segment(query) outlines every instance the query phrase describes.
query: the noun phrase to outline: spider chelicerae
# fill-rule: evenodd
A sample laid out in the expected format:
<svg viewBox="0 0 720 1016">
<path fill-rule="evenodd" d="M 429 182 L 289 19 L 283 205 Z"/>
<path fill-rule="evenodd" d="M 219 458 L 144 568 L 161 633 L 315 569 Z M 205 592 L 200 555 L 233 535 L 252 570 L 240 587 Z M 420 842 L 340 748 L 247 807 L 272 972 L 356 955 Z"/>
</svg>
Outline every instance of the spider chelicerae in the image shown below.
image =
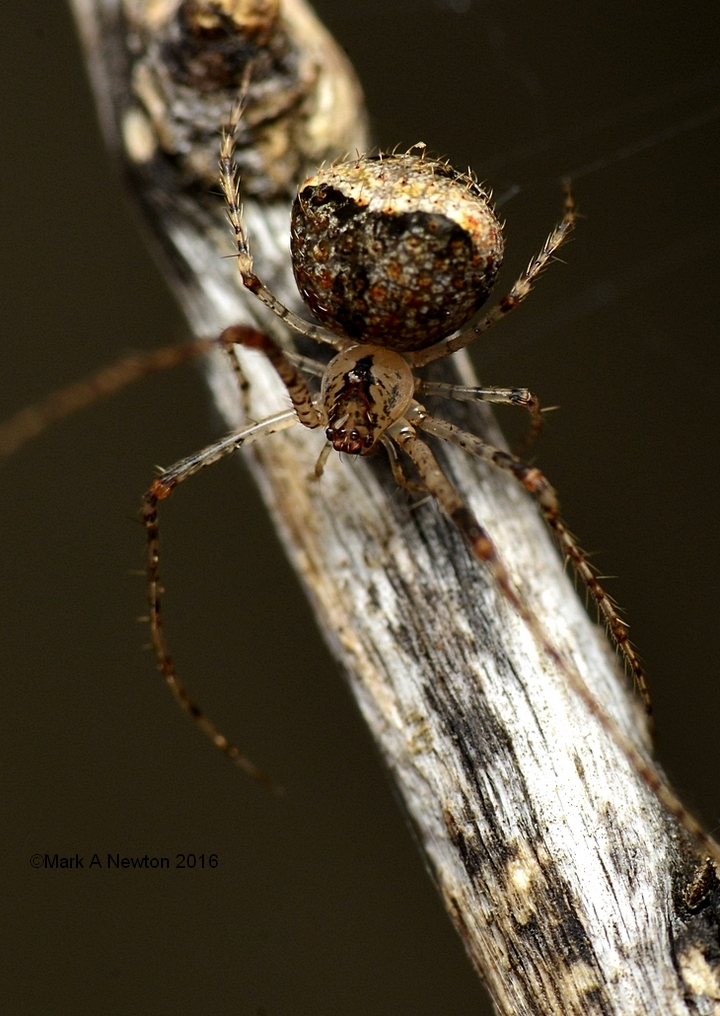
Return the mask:
<svg viewBox="0 0 720 1016">
<path fill-rule="evenodd" d="M 504 597 L 521 616 L 547 654 L 567 673 L 568 667 L 514 587 L 490 537 L 444 473 L 423 435 L 430 435 L 453 444 L 514 476 L 535 498 L 562 551 L 586 585 L 633 674 L 649 714 L 650 708 L 644 673 L 621 618 L 562 519 L 556 493 L 537 467 L 426 411 L 424 395 L 521 405 L 531 412 L 531 438 L 541 428 L 538 400 L 526 389 L 474 388 L 423 381 L 414 371 L 467 346 L 525 300 L 535 281 L 573 230 L 577 214 L 568 184 L 563 218 L 507 294 L 479 320 L 473 320 L 490 293 L 503 257 L 503 235 L 487 194 L 472 175 L 456 173 L 448 164 L 427 157 L 423 145 L 402 154 L 366 156 L 319 170 L 302 184 L 294 201 L 291 220 L 291 261 L 300 294 L 318 323 L 308 323 L 283 305 L 255 274 L 243 218 L 233 149 L 239 111 L 223 133 L 220 165 L 222 186 L 237 245 L 237 262 L 243 285 L 293 331 L 333 349 L 335 354 L 326 365 L 284 350 L 270 335 L 245 325 L 232 325 L 221 334 L 220 343 L 232 358 L 236 345 L 264 353 L 286 387 L 293 407 L 252 423 L 161 473 L 145 496 L 142 511 L 147 534 L 150 623 L 160 669 L 179 702 L 222 750 L 257 779 L 265 778 L 206 718 L 179 680 L 164 637 L 160 608 L 158 506 L 181 482 L 240 447 L 297 424 L 324 431 L 326 439 L 314 471 L 319 479 L 331 450 L 364 457 L 384 448 L 398 484 L 432 494 L 461 532 L 472 554 L 489 568 Z M 416 479 L 407 479 L 398 450 L 412 463 Z M 306 375 L 320 377 L 320 392 L 314 394 Z"/>
</svg>

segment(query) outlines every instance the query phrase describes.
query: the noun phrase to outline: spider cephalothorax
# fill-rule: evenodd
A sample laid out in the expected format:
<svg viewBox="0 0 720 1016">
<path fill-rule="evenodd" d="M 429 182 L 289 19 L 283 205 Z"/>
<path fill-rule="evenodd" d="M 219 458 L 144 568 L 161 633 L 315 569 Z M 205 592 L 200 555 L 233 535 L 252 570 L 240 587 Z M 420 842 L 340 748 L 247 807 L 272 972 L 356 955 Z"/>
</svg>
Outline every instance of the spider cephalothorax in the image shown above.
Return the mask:
<svg viewBox="0 0 720 1016">
<path fill-rule="evenodd" d="M 372 451 L 387 428 L 406 413 L 413 399 L 415 384 L 410 367 L 400 354 L 379 345 L 363 345 L 350 346 L 331 360 L 324 373 L 321 387 L 322 405 L 326 418 L 326 435 L 334 450 L 354 454 L 366 454 Z"/>
</svg>

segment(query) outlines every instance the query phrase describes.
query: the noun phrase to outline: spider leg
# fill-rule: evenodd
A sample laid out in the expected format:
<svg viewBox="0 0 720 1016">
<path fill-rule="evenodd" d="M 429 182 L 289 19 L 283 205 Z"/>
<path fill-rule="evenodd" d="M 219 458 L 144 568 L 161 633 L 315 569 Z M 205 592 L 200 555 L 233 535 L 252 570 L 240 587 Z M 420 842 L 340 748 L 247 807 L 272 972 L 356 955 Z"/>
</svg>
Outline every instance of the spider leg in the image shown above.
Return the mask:
<svg viewBox="0 0 720 1016">
<path fill-rule="evenodd" d="M 263 352 L 286 387 L 298 419 L 301 424 L 311 429 L 321 426 L 326 422 L 322 410 L 316 405 L 311 392 L 301 371 L 275 341 L 268 335 L 247 326 L 237 325 L 225 329 L 221 336 L 221 341 L 226 345 L 240 345 Z"/>
<path fill-rule="evenodd" d="M 436 343 L 423 350 L 405 354 L 408 361 L 413 367 L 420 367 L 467 346 L 520 304 L 530 292 L 537 278 L 552 259 L 560 247 L 567 239 L 575 224 L 577 213 L 568 182 L 565 186 L 565 212 L 562 220 L 549 235 L 543 247 L 520 276 L 506 296 L 475 324 Z"/>
<path fill-rule="evenodd" d="M 436 499 L 464 537 L 476 559 L 488 566 L 500 593 L 525 624 L 541 649 L 565 676 L 600 722 L 614 731 L 615 725 L 606 716 L 585 685 L 581 677 L 562 656 L 543 629 L 538 619 L 514 587 L 509 574 L 490 536 L 444 473 L 428 445 L 418 437 L 414 426 L 405 418 L 388 428 L 388 434 L 411 458 L 428 490 Z M 618 737 L 623 739 L 623 750 L 641 759 L 638 752 L 618 730 Z M 420 406 L 409 415 L 416 424 L 432 418 L 424 417 Z"/>
<path fill-rule="evenodd" d="M 326 442 L 321 451 L 316 462 L 314 469 L 309 478 L 312 482 L 318 480 L 322 477 L 327 460 L 332 451 L 332 445 L 328 442 Z"/>
<path fill-rule="evenodd" d="M 251 423 L 250 400 L 250 384 L 244 372 L 239 358 L 237 354 L 236 342 L 223 331 L 219 338 L 224 353 L 234 376 L 238 393 L 241 413 L 240 420 Z"/>
<path fill-rule="evenodd" d="M 513 587 L 507 571 L 490 538 L 444 474 L 428 446 L 418 438 L 409 419 L 402 419 L 388 429 L 389 435 L 412 459 L 428 489 L 450 516 L 468 543 L 475 557 L 488 564 L 501 593 L 527 626 L 539 646 L 562 674 L 588 710 L 613 739 L 630 764 L 676 819 L 715 858 L 719 857 L 718 847 L 631 740 L 605 710 L 588 688 L 579 673 L 554 646 L 536 617 Z M 408 415 L 415 423 L 430 421 L 419 406 Z M 437 428 L 436 434 L 465 448 L 465 444 Z M 455 428 L 459 436 L 473 438 Z M 443 421 L 431 420 L 433 426 Z M 466 450 L 476 452 L 469 445 Z"/>
<path fill-rule="evenodd" d="M 141 353 L 129 356 L 101 369 L 91 376 L 62 388 L 44 399 L 25 408 L 0 426 L 0 457 L 12 455 L 28 441 L 37 436 L 53 423 L 105 399 L 121 389 L 147 376 L 181 364 L 205 354 L 218 345 L 218 339 L 199 338 L 179 345 L 163 347 L 147 353 Z"/>
<path fill-rule="evenodd" d="M 520 599 L 512 584 L 506 568 L 499 556 L 491 538 L 444 473 L 428 445 L 418 437 L 414 427 L 405 418 L 388 428 L 388 434 L 408 455 L 414 464 L 427 491 L 434 496 L 467 541 L 471 551 L 478 560 L 488 565 L 501 593 L 523 620 L 527 621 L 534 632 L 538 624 L 529 610 Z M 553 656 L 558 656 L 557 651 L 552 649 Z"/>
<path fill-rule="evenodd" d="M 320 343 L 329 344 L 339 351 L 352 343 L 348 340 L 320 326 L 308 323 L 282 304 L 254 273 L 248 238 L 243 221 L 237 168 L 234 158 L 235 138 L 242 111 L 242 101 L 233 109 L 229 123 L 223 127 L 220 157 L 220 180 L 227 207 L 227 216 L 235 237 L 237 249 L 237 263 L 243 285 L 250 291 L 283 322 L 300 334 Z"/>
<path fill-rule="evenodd" d="M 285 354 L 288 359 L 307 374 L 317 377 L 321 377 L 325 374 L 326 365 L 317 360 L 300 354 L 290 350 L 285 350 Z"/>
<path fill-rule="evenodd" d="M 169 497 L 177 486 L 201 470 L 225 457 L 242 446 L 279 431 L 287 429 L 299 421 L 295 409 L 286 409 L 258 423 L 247 426 L 197 453 L 179 462 L 159 475 L 144 496 L 141 511 L 147 539 L 147 573 L 150 629 L 159 669 L 176 700 L 220 750 L 224 752 L 251 777 L 275 789 L 270 780 L 223 735 L 205 715 L 179 678 L 165 637 L 161 608 L 160 553 L 158 504 Z"/>
<path fill-rule="evenodd" d="M 415 393 L 454 399 L 460 401 L 481 401 L 496 404 L 505 404 L 527 408 L 530 418 L 530 425 L 527 433 L 515 452 L 524 451 L 533 444 L 541 432 L 544 422 L 538 397 L 527 389 L 521 388 L 507 388 L 493 387 L 485 388 L 424 381 L 420 381 Z"/>
<path fill-rule="evenodd" d="M 398 486 L 411 492 L 427 494 L 428 490 L 424 485 L 411 480 L 406 476 L 402 468 L 395 446 L 388 436 L 382 435 L 381 441 L 387 453 L 394 479 Z"/>
<path fill-rule="evenodd" d="M 601 586 L 586 557 L 560 516 L 560 505 L 556 492 L 538 469 L 523 462 L 512 454 L 491 445 L 450 423 L 425 414 L 423 410 L 418 410 L 415 422 L 421 429 L 451 443 L 476 456 L 512 474 L 535 498 L 546 522 L 554 534 L 565 556 L 570 559 L 576 572 L 582 579 L 604 617 L 613 639 L 632 672 L 649 717 L 653 713 L 645 673 L 630 641 L 627 626 L 620 617 L 611 599 Z"/>
</svg>

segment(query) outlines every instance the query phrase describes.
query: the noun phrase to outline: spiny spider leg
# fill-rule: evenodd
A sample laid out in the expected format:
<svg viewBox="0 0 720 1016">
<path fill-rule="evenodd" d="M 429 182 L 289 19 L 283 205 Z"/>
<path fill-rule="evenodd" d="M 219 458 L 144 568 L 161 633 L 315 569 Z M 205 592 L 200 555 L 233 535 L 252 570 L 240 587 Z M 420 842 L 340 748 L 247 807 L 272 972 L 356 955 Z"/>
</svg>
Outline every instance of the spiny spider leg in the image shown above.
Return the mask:
<svg viewBox="0 0 720 1016">
<path fill-rule="evenodd" d="M 413 493 L 419 493 L 428 494 L 428 489 L 422 484 L 416 482 L 408 478 L 402 468 L 397 451 L 393 442 L 386 434 L 381 439 L 382 443 L 386 450 L 394 479 L 398 486 Z"/>
<path fill-rule="evenodd" d="M 300 371 L 270 337 L 248 326 L 239 325 L 226 328 L 218 341 L 229 354 L 237 344 L 262 352 L 270 362 L 284 384 L 294 406 L 257 423 L 249 425 L 163 471 L 143 498 L 142 515 L 147 537 L 149 617 L 152 639 L 159 667 L 175 698 L 213 742 L 251 776 L 269 785 L 267 777 L 231 743 L 204 714 L 180 680 L 165 637 L 160 603 L 159 541 L 158 503 L 170 496 L 175 487 L 201 470 L 223 458 L 241 446 L 298 423 L 312 429 L 321 425 L 324 420 Z"/>
<path fill-rule="evenodd" d="M 309 357 L 300 354 L 290 350 L 285 350 L 285 354 L 288 359 L 297 366 L 301 368 L 305 373 L 315 377 L 322 377 L 326 369 L 326 364 Z"/>
<path fill-rule="evenodd" d="M 226 203 L 227 217 L 235 237 L 237 248 L 237 263 L 243 285 L 252 293 L 281 320 L 285 322 L 297 332 L 317 342 L 329 344 L 339 351 L 352 343 L 348 340 L 321 326 L 311 324 L 299 317 L 281 303 L 254 273 L 252 256 L 249 249 L 249 243 L 243 220 L 238 171 L 234 159 L 235 138 L 242 113 L 242 101 L 232 111 L 230 121 L 223 127 L 220 157 L 220 179 Z"/>
<path fill-rule="evenodd" d="M 466 540 L 474 556 L 489 566 L 493 577 L 502 594 L 523 620 L 532 622 L 533 631 L 537 624 L 533 620 L 533 616 L 518 596 L 511 582 L 506 568 L 498 554 L 493 541 L 446 476 L 429 447 L 417 434 L 414 427 L 405 418 L 388 428 L 388 435 L 403 449 L 413 462 L 427 491 L 434 496 Z M 553 659 L 560 654 L 551 646 Z M 543 637 L 543 642 L 549 641 Z"/>
<path fill-rule="evenodd" d="M 175 699 L 220 750 L 224 752 L 252 778 L 276 790 L 273 782 L 232 744 L 205 715 L 178 677 L 174 661 L 167 646 L 161 611 L 160 548 L 158 509 L 159 502 L 167 499 L 177 486 L 201 470 L 225 457 L 242 446 L 294 425 L 299 421 L 295 409 L 287 409 L 258 423 L 249 425 L 163 471 L 144 496 L 141 510 L 147 538 L 147 566 L 149 617 L 152 640 L 159 668 Z"/>
<path fill-rule="evenodd" d="M 648 762 L 642 753 L 608 714 L 588 688 L 578 670 L 568 662 L 550 639 L 535 615 L 516 590 L 491 538 L 445 475 L 430 449 L 417 435 L 413 424 L 442 423 L 428 418 L 421 406 L 408 412 L 408 418 L 400 420 L 389 428 L 388 434 L 411 458 L 428 490 L 442 506 L 465 539 L 475 557 L 488 566 L 501 594 L 527 627 L 537 644 L 563 675 L 571 689 L 575 692 L 591 714 L 614 741 L 631 766 L 683 828 L 693 836 L 716 861 L 720 863 L 720 848 Z M 437 432 L 437 436 L 459 443 L 445 434 Z"/>
<path fill-rule="evenodd" d="M 530 426 L 528 432 L 516 449 L 517 453 L 528 449 L 535 441 L 542 430 L 544 422 L 538 397 L 525 388 L 473 387 L 444 383 L 421 381 L 416 389 L 416 394 L 420 394 L 450 398 L 460 401 L 482 401 L 495 404 L 506 404 L 526 408 L 530 416 Z"/>
<path fill-rule="evenodd" d="M 560 505 L 556 492 L 541 472 L 512 455 L 487 443 L 480 438 L 446 421 L 433 417 L 418 408 L 412 420 L 423 430 L 456 445 L 465 451 L 509 472 L 535 497 L 546 522 L 556 537 L 565 556 L 570 559 L 575 570 L 587 587 L 604 617 L 613 639 L 629 665 L 648 715 L 653 714 L 644 670 L 631 644 L 626 624 L 621 620 L 613 603 L 598 581 L 583 552 L 565 525 L 560 515 Z"/>
<path fill-rule="evenodd" d="M 245 422 L 251 422 L 250 401 L 250 384 L 244 372 L 239 358 L 237 354 L 237 344 L 232 335 L 228 335 L 228 328 L 220 334 L 218 341 L 224 351 L 234 375 L 239 397 L 241 414 L 240 419 Z"/>
<path fill-rule="evenodd" d="M 39 435 L 53 423 L 105 399 L 119 390 L 149 375 L 160 372 L 206 354 L 222 342 L 217 339 L 200 338 L 182 344 L 159 348 L 147 353 L 134 354 L 98 371 L 89 377 L 69 385 L 44 399 L 25 408 L 0 426 L 0 456 L 9 456 L 19 450 L 26 442 Z"/>
<path fill-rule="evenodd" d="M 407 354 L 408 362 L 414 367 L 423 366 L 467 346 L 518 306 L 529 294 L 536 280 L 568 237 L 575 225 L 577 214 L 569 183 L 565 183 L 565 210 L 563 218 L 548 237 L 541 251 L 530 263 L 507 294 L 478 322 L 424 349 Z"/>
<path fill-rule="evenodd" d="M 302 425 L 312 429 L 322 425 L 325 421 L 325 417 L 316 405 L 306 381 L 301 372 L 280 347 L 270 336 L 245 326 L 240 325 L 227 327 L 222 334 L 222 341 L 227 344 L 241 345 L 264 353 L 278 374 L 288 392 L 298 419 Z"/>
</svg>

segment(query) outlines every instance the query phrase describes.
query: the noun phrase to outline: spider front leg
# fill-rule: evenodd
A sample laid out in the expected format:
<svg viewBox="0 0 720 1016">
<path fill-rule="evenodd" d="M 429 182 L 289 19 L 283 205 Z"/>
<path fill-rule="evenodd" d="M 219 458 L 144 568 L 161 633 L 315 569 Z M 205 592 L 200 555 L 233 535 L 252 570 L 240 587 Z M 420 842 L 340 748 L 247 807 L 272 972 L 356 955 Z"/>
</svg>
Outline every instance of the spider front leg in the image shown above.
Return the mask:
<svg viewBox="0 0 720 1016">
<path fill-rule="evenodd" d="M 427 444 L 418 437 L 410 419 L 415 423 L 419 423 L 425 410 L 415 404 L 405 417 L 388 428 L 388 434 L 412 459 L 428 492 L 435 497 L 464 537 L 476 559 L 487 565 L 502 596 L 525 625 L 539 647 L 565 677 L 600 723 L 615 736 L 616 728 L 591 695 L 579 674 L 558 650 L 531 609 L 512 584 L 509 573 L 488 533 L 445 475 Z M 623 735 L 617 731 L 623 750 L 634 764 L 642 758 Z"/>
<path fill-rule="evenodd" d="M 306 427 L 313 429 L 327 424 L 327 415 L 314 398 L 301 371 L 295 361 L 302 364 L 304 369 L 309 369 L 315 376 L 324 374 L 324 368 L 316 362 L 296 354 L 284 352 L 278 344 L 268 335 L 243 326 L 231 326 L 223 332 L 222 339 L 227 346 L 240 345 L 255 349 L 266 356 L 284 384 L 291 399 L 298 421 Z M 311 479 L 320 480 L 328 457 L 332 449 L 331 444 L 326 444 L 320 452 Z"/>
<path fill-rule="evenodd" d="M 302 425 L 312 429 L 321 426 L 325 423 L 325 416 L 315 402 L 303 375 L 299 369 L 272 338 L 264 333 L 243 325 L 227 327 L 222 333 L 221 340 L 225 346 L 239 345 L 262 352 L 266 356 L 284 384 L 292 402 L 298 420 Z"/>
<path fill-rule="evenodd" d="M 388 429 L 388 433 L 413 461 L 428 492 L 434 496 L 464 537 L 476 559 L 487 565 L 502 596 L 524 623 L 543 652 L 567 678 L 570 684 L 604 724 L 609 724 L 585 686 L 580 676 L 557 649 L 530 608 L 512 584 L 509 573 L 488 533 L 444 473 L 428 445 L 416 435 L 415 427 L 408 421 L 418 424 L 423 420 L 424 409 L 416 404 L 406 416 Z"/>
<path fill-rule="evenodd" d="M 161 608 L 160 549 L 158 505 L 169 497 L 176 487 L 203 469 L 213 464 L 242 446 L 299 423 L 311 429 L 322 425 L 325 419 L 322 411 L 315 406 L 311 393 L 301 373 L 273 340 L 263 333 L 247 326 L 239 325 L 226 328 L 218 340 L 228 352 L 236 345 L 258 350 L 266 356 L 285 385 L 294 406 L 257 423 L 248 425 L 162 472 L 145 495 L 142 506 L 142 515 L 147 537 L 147 566 L 149 617 L 153 645 L 160 670 L 176 700 L 218 747 L 253 778 L 273 787 L 267 777 L 228 740 L 206 716 L 180 680 L 165 637 Z"/>
<path fill-rule="evenodd" d="M 582 579 L 604 617 L 613 639 L 631 670 L 648 715 L 653 715 L 645 672 L 630 642 L 627 626 L 620 617 L 611 599 L 601 586 L 586 557 L 560 516 L 560 505 L 556 492 L 541 472 L 512 455 L 487 443 L 480 438 L 446 421 L 434 418 L 418 406 L 412 421 L 423 430 L 451 443 L 476 456 L 512 474 L 537 501 L 546 522 L 554 534 L 565 556 L 570 559 L 576 572 Z"/>
<path fill-rule="evenodd" d="M 410 456 L 428 489 L 446 511 L 467 541 L 475 557 L 488 565 L 500 592 L 526 625 L 537 644 L 563 675 L 590 713 L 615 742 L 630 764 L 682 826 L 715 858 L 719 858 L 718 847 L 684 806 L 634 743 L 608 714 L 587 687 L 579 672 L 557 649 L 535 615 L 512 585 L 506 568 L 489 536 L 447 478 L 429 448 L 416 434 L 414 424 L 518 475 L 526 487 L 534 493 L 542 507 L 544 499 L 555 506 L 551 510 L 558 524 L 556 496 L 539 472 L 451 425 L 427 416 L 422 407 L 415 404 L 401 420 L 388 429 L 388 434 Z M 639 663 L 626 640 L 619 646 L 627 657 L 628 651 L 639 669 Z M 570 540 L 584 563 L 584 556 L 563 526 L 562 530 Z M 589 579 L 600 589 L 593 574 L 585 561 Z M 643 679 L 642 687 L 647 703 L 647 689 Z M 612 605 L 608 597 L 602 594 L 611 610 Z"/>
<path fill-rule="evenodd" d="M 317 342 L 328 344 L 339 350 L 349 344 L 348 340 L 341 338 L 322 326 L 310 324 L 295 314 L 277 299 L 264 283 L 254 273 L 254 266 L 243 218 L 238 175 L 234 157 L 235 139 L 243 107 L 241 101 L 232 112 L 230 120 L 222 132 L 220 159 L 220 180 L 227 207 L 227 216 L 235 237 L 237 249 L 237 263 L 243 285 L 251 292 L 271 311 L 295 331 Z"/>
<path fill-rule="evenodd" d="M 156 479 L 144 497 L 141 510 L 147 538 L 147 574 L 150 630 L 159 669 L 176 700 L 213 742 L 250 776 L 274 789 L 272 782 L 219 731 L 191 696 L 179 677 L 165 637 L 161 608 L 160 547 L 158 512 L 159 502 L 166 500 L 178 485 L 208 466 L 227 456 L 240 447 L 279 431 L 287 429 L 298 422 L 297 412 L 292 408 L 273 415 L 258 423 L 249 425 L 163 471 Z"/>
</svg>

